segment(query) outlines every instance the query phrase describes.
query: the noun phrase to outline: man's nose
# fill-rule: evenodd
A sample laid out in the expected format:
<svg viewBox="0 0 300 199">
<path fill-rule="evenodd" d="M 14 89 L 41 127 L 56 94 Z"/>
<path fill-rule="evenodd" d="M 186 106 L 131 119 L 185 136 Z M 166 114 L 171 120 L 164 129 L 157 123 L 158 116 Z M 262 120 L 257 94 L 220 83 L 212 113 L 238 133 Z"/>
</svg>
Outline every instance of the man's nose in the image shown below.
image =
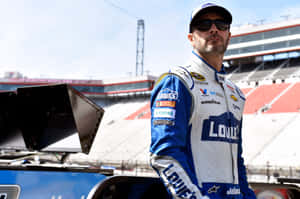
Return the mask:
<svg viewBox="0 0 300 199">
<path fill-rule="evenodd" d="M 214 23 L 213 23 L 209 31 L 212 32 L 217 32 L 218 30 L 218 29 Z"/>
</svg>

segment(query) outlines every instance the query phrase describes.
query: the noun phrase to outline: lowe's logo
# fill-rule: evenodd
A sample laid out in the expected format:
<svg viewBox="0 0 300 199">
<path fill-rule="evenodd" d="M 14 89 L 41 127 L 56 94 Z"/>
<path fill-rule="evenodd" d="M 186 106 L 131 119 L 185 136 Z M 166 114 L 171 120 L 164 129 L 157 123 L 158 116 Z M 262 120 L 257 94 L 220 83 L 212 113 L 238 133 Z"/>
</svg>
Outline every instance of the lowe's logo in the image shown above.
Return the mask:
<svg viewBox="0 0 300 199">
<path fill-rule="evenodd" d="M 184 181 L 178 174 L 175 168 L 174 169 L 174 164 L 170 164 L 169 166 L 162 171 L 163 175 L 165 176 L 172 187 L 175 191 L 176 195 L 181 198 L 194 199 L 196 199 L 195 192 L 189 189 L 187 184 Z"/>
<path fill-rule="evenodd" d="M 234 143 L 238 143 L 239 139 L 239 128 L 241 124 L 240 125 L 241 122 L 236 119 L 233 115 L 232 113 L 225 113 L 219 116 L 213 116 L 209 117 L 209 119 L 204 120 L 203 127 L 202 136 L 202 140 L 213 141 L 218 141 Z"/>
</svg>

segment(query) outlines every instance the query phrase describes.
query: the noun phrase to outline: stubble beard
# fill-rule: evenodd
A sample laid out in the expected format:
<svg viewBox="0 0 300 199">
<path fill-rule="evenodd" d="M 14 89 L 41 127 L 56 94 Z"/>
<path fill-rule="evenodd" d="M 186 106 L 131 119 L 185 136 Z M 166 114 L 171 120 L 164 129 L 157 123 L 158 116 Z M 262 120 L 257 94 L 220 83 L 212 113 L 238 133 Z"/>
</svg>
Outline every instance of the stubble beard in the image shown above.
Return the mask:
<svg viewBox="0 0 300 199">
<path fill-rule="evenodd" d="M 204 43 L 203 45 L 199 44 L 196 48 L 197 51 L 201 54 L 206 55 L 210 55 L 214 54 L 217 55 L 221 55 L 223 56 L 227 48 L 229 42 L 229 38 L 224 41 L 222 37 L 217 36 L 219 40 L 220 41 L 215 41 L 210 38 L 213 36 L 209 37 L 205 40 L 202 42 Z"/>
</svg>

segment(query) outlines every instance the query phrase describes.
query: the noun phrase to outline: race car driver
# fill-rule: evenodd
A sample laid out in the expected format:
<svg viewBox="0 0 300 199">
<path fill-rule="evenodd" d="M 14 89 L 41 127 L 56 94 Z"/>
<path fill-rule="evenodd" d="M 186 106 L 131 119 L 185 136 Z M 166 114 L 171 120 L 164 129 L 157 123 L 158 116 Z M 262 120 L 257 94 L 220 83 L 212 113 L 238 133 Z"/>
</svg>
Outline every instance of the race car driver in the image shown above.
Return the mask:
<svg viewBox="0 0 300 199">
<path fill-rule="evenodd" d="M 245 97 L 238 87 L 226 78 L 223 67 L 223 58 L 231 36 L 230 27 L 232 16 L 228 10 L 221 6 L 209 2 L 198 7 L 192 14 L 188 39 L 193 48 L 192 57 L 187 65 L 172 68 L 169 72 L 162 75 L 156 83 L 151 96 L 151 165 L 157 172 L 173 198 L 204 199 L 256 199 L 255 194 L 248 185 L 242 152 L 242 115 L 245 102 Z"/>
</svg>

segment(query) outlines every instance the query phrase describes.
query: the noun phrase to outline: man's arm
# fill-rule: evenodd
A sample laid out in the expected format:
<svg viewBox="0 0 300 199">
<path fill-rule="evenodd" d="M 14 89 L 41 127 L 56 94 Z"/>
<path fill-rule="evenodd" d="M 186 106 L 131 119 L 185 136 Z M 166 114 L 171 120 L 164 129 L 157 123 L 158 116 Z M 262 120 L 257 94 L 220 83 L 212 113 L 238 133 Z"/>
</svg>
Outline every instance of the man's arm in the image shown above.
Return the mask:
<svg viewBox="0 0 300 199">
<path fill-rule="evenodd" d="M 197 180 L 195 175 L 195 171 L 193 167 L 190 145 L 190 136 L 189 134 L 191 126 L 189 124 L 189 120 L 191 115 L 192 97 L 186 85 L 175 75 L 170 74 L 163 78 L 155 87 L 152 93 L 151 100 L 151 146 L 150 150 L 151 154 L 151 165 L 157 172 L 174 198 L 187 198 L 194 199 L 203 197 L 197 184 Z"/>
<path fill-rule="evenodd" d="M 240 128 L 240 141 L 238 147 L 238 166 L 239 178 L 239 182 L 242 194 L 244 199 L 256 199 L 256 196 L 252 189 L 250 188 L 248 183 L 247 178 L 246 168 L 244 164 L 244 160 L 242 156 L 242 128 Z"/>
</svg>

